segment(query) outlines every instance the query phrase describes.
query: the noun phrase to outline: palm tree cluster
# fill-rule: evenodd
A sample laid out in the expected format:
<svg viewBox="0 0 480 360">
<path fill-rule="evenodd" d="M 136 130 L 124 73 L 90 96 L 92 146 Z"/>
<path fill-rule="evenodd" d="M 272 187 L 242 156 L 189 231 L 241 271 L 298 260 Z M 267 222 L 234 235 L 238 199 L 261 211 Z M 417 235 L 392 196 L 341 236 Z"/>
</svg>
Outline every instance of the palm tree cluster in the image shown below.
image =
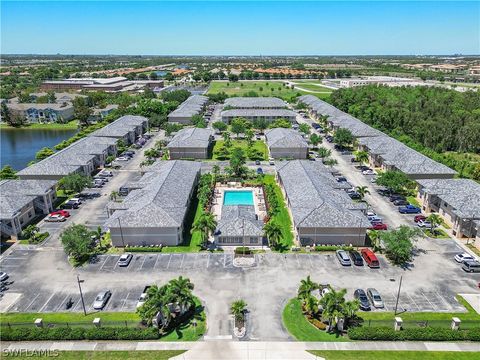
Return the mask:
<svg viewBox="0 0 480 360">
<path fill-rule="evenodd" d="M 207 208 L 210 203 L 213 196 L 214 178 L 211 174 L 205 174 L 201 176 L 198 187 L 197 192 L 197 198 L 200 204 L 205 208 Z"/>
<path fill-rule="evenodd" d="M 211 233 L 215 231 L 217 224 L 215 217 L 211 212 L 204 211 L 196 221 L 193 224 L 191 231 L 192 234 L 197 231 L 200 233 L 202 246 L 205 250 L 208 245 L 208 239 Z"/>
<path fill-rule="evenodd" d="M 298 289 L 297 298 L 301 301 L 303 311 L 307 316 L 309 318 L 320 318 L 324 321 L 328 322 L 328 331 L 332 331 L 336 326 L 340 319 L 344 319 L 346 325 L 350 320 L 354 319 L 359 308 L 359 304 L 358 300 L 348 301 L 345 300 L 346 289 L 344 289 L 337 291 L 330 286 L 328 286 L 328 290 L 323 295 L 321 299 L 319 299 L 312 294 L 313 291 L 320 289 L 320 285 L 312 281 L 309 275 L 307 278 L 302 280 Z"/>
<path fill-rule="evenodd" d="M 232 315 L 234 315 L 236 321 L 239 322 L 243 322 L 245 317 L 245 314 L 247 310 L 247 303 L 243 300 L 240 299 L 235 301 L 231 304 L 230 311 Z"/>
<path fill-rule="evenodd" d="M 177 325 L 184 315 L 195 308 L 195 298 L 192 292 L 194 286 L 188 278 L 184 278 L 181 276 L 176 279 L 173 279 L 163 286 L 153 285 L 147 290 L 147 300 L 137 311 L 141 318 L 147 325 L 152 326 L 154 318 L 160 317 L 162 323 L 157 325 L 164 330 Z"/>
<path fill-rule="evenodd" d="M 269 217 L 271 217 L 277 213 L 279 211 L 280 207 L 279 199 L 278 198 L 275 191 L 275 187 L 271 184 L 265 184 L 264 187 L 264 193 L 267 201 L 268 207 L 268 213 Z"/>
</svg>

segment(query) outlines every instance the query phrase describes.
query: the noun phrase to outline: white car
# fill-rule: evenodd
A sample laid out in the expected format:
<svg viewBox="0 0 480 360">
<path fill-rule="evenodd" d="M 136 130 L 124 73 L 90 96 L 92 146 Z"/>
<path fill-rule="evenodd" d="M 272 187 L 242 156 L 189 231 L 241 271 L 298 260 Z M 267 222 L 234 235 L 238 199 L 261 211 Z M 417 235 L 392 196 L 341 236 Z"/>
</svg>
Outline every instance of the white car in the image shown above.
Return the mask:
<svg viewBox="0 0 480 360">
<path fill-rule="evenodd" d="M 103 309 L 111 296 L 111 293 L 108 289 L 107 291 L 103 291 L 98 294 L 93 304 L 93 308 L 97 310 L 99 310 Z"/>
<path fill-rule="evenodd" d="M 5 281 L 9 277 L 7 273 L 5 272 L 0 272 L 0 281 Z"/>
<path fill-rule="evenodd" d="M 131 159 L 127 156 L 123 156 L 116 158 L 115 161 L 128 161 Z"/>
<path fill-rule="evenodd" d="M 467 253 L 461 253 L 463 254 L 458 254 L 453 258 L 459 263 L 464 263 L 466 261 L 474 261 L 475 259 L 474 257 Z"/>
<path fill-rule="evenodd" d="M 50 215 L 46 217 L 44 221 L 47 222 L 62 222 L 66 221 L 66 218 L 64 216 L 57 214 L 53 215 Z"/>
<path fill-rule="evenodd" d="M 431 228 L 432 226 L 432 225 L 429 221 L 425 220 L 421 220 L 419 221 L 418 221 L 417 225 L 418 227 Z"/>
<path fill-rule="evenodd" d="M 366 212 L 368 213 L 366 213 L 368 217 L 373 217 L 377 215 L 374 211 L 370 210 L 368 211 Z"/>
<path fill-rule="evenodd" d="M 367 170 L 362 171 L 362 174 L 365 175 L 376 175 L 376 174 L 373 170 L 369 169 Z"/>
</svg>

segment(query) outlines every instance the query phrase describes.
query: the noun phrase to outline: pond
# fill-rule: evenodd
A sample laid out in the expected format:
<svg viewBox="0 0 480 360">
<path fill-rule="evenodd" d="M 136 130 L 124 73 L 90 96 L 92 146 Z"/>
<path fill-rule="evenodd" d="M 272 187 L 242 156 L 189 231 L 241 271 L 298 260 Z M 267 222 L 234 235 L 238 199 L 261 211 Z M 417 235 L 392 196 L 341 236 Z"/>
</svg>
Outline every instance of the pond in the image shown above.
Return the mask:
<svg viewBox="0 0 480 360">
<path fill-rule="evenodd" d="M 0 131 L 0 163 L 1 167 L 9 165 L 16 170 L 20 170 L 26 167 L 29 162 L 35 159 L 35 155 L 37 151 L 44 147 L 53 147 L 62 141 L 69 138 L 78 131 L 74 129 L 30 129 L 26 128 L 22 129 L 2 129 Z"/>
</svg>

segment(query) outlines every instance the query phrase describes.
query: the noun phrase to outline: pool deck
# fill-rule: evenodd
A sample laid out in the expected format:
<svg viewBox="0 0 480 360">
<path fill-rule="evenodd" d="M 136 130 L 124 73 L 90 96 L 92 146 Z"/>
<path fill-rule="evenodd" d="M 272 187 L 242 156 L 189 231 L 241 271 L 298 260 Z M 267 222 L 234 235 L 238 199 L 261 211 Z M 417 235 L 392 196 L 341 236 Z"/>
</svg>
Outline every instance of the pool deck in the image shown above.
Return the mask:
<svg viewBox="0 0 480 360">
<path fill-rule="evenodd" d="M 253 204 L 255 211 L 259 218 L 259 219 L 263 220 L 267 215 L 265 201 L 262 189 L 259 187 L 242 187 L 240 183 L 228 183 L 227 185 L 219 183 L 217 183 L 215 187 L 215 196 L 213 201 L 211 210 L 217 219 L 217 220 L 221 218 L 221 213 L 225 195 L 225 191 L 253 191 Z"/>
</svg>

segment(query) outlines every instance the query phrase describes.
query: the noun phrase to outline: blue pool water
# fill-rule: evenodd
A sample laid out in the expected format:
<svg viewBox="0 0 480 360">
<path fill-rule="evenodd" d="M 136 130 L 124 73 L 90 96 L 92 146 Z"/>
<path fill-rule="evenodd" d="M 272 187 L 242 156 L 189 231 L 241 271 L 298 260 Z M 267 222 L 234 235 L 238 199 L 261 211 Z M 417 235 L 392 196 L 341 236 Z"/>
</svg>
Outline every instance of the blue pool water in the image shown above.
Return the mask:
<svg viewBox="0 0 480 360">
<path fill-rule="evenodd" d="M 225 191 L 223 205 L 249 205 L 253 206 L 254 205 L 253 198 L 253 192 L 251 191 Z"/>
</svg>

